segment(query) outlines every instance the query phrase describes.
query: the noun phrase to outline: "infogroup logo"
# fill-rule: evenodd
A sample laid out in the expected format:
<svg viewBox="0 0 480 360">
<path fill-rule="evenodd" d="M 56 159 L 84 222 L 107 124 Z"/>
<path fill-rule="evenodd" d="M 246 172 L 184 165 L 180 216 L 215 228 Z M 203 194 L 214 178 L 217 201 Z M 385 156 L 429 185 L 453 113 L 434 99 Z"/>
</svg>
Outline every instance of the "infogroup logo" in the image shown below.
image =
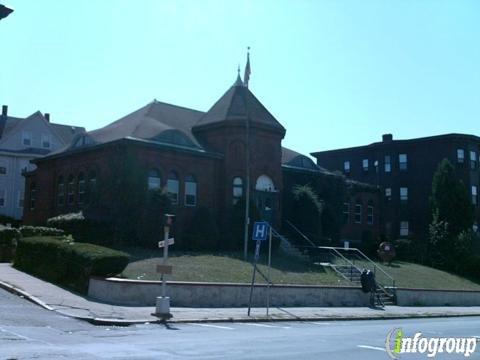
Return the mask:
<svg viewBox="0 0 480 360">
<path fill-rule="evenodd" d="M 401 328 L 397 328 L 390 331 L 387 335 L 385 346 L 388 355 L 393 359 L 399 359 L 402 354 L 408 354 L 413 353 L 420 354 L 424 354 L 429 358 L 433 358 L 438 354 L 442 353 L 451 354 L 461 354 L 465 357 L 469 357 L 474 353 L 479 340 L 475 337 L 459 338 L 430 337 L 432 338 L 423 337 L 421 332 L 415 333 L 413 337 L 407 337 Z"/>
</svg>

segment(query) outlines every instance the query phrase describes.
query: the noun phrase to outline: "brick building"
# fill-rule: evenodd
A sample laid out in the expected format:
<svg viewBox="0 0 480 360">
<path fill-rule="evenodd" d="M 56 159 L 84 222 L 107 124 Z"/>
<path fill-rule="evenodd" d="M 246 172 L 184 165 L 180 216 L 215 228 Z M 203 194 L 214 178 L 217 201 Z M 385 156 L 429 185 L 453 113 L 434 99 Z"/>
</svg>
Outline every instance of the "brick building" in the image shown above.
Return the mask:
<svg viewBox="0 0 480 360">
<path fill-rule="evenodd" d="M 480 138 L 472 135 L 458 134 L 452 134 L 405 140 L 394 140 L 391 134 L 385 134 L 382 141 L 363 146 L 311 153 L 317 160 L 317 164 L 332 170 L 341 171 L 347 178 L 368 183 L 378 186 L 382 194 L 381 207 L 381 218 L 382 230 L 389 238 L 394 239 L 398 237 L 425 237 L 428 231 L 428 225 L 431 221 L 431 211 L 429 201 L 431 191 L 433 175 L 441 161 L 446 158 L 455 166 L 458 177 L 462 180 L 471 195 L 472 202 L 476 207 L 476 218 L 478 222 L 480 214 L 478 207 L 479 165 Z"/>
<path fill-rule="evenodd" d="M 34 161 L 38 169 L 27 174 L 24 222 L 28 224 L 43 224 L 49 218 L 59 214 L 75 212 L 85 207 L 89 200 L 89 194 L 102 183 L 111 181 L 116 162 L 121 162 L 128 156 L 132 156 L 136 164 L 145 170 L 145 183 L 148 189 L 165 188 L 174 204 L 178 227 L 185 227 L 198 206 L 205 206 L 212 210 L 219 226 L 225 230 L 234 204 L 245 195 L 247 146 L 249 150 L 250 193 L 263 218 L 280 227 L 282 218 L 282 197 L 285 173 L 294 169 L 298 172 L 322 174 L 312 160 L 299 154 L 286 157 L 281 145 L 286 130 L 241 81 L 239 76 L 235 83 L 226 92 L 207 112 L 203 112 L 154 101 L 126 116 L 100 129 L 79 135 L 66 148 Z M 289 186 L 295 182 L 289 176 Z M 103 212 L 108 213 L 108 205 Z"/>
</svg>

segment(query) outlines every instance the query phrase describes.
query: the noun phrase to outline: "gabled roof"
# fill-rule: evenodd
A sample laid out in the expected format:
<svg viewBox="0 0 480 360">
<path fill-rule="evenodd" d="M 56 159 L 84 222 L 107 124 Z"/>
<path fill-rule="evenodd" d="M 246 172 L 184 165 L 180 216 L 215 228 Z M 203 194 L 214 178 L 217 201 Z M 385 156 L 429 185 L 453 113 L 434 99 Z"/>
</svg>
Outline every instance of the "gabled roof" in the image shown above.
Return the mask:
<svg viewBox="0 0 480 360">
<path fill-rule="evenodd" d="M 145 140 L 155 140 L 168 143 L 195 148 L 201 148 L 197 141 L 191 132 L 192 127 L 199 119 L 203 112 L 161 102 L 155 100 L 145 106 L 122 118 L 100 129 L 88 133 L 88 136 L 96 143 L 104 143 L 126 138 Z"/>
<path fill-rule="evenodd" d="M 47 121 L 44 116 L 40 111 L 37 111 L 25 118 L 21 118 L 8 116 L 0 116 L 0 138 L 8 136 L 16 127 L 21 125 L 23 122 L 30 121 L 35 119 Z M 49 125 L 54 133 L 59 136 L 64 143 L 69 144 L 76 135 L 85 132 L 85 128 L 81 127 L 72 126 L 52 123 L 48 122 Z"/>
<path fill-rule="evenodd" d="M 217 102 L 200 118 L 195 127 L 198 127 L 236 120 L 244 120 L 248 117 L 252 123 L 256 123 L 275 128 L 284 132 L 286 130 L 274 117 L 242 82 L 237 80 Z"/>
</svg>

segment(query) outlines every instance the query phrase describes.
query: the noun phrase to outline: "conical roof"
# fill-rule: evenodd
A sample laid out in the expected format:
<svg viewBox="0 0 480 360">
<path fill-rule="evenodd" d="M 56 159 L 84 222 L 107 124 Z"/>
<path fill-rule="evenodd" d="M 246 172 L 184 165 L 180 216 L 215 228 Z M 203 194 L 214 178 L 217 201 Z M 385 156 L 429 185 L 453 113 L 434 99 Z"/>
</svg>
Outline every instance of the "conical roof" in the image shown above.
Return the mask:
<svg viewBox="0 0 480 360">
<path fill-rule="evenodd" d="M 253 125 L 255 123 L 270 127 L 283 131 L 285 131 L 285 129 L 254 95 L 243 83 L 237 80 L 232 87 L 212 106 L 208 112 L 203 115 L 196 124 L 195 127 L 199 127 L 221 123 L 236 120 L 244 120 L 248 117 Z"/>
</svg>

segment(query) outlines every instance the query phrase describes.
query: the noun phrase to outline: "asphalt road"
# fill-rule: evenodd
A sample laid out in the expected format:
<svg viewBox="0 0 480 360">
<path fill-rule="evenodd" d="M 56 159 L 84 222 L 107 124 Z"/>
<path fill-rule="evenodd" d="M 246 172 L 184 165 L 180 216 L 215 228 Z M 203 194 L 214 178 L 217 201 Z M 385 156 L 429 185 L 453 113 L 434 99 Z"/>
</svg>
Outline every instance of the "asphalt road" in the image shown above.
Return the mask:
<svg viewBox="0 0 480 360">
<path fill-rule="evenodd" d="M 386 334 L 392 329 L 400 327 L 410 336 L 419 331 L 430 337 L 480 337 L 480 317 L 462 318 L 379 321 L 302 322 L 244 323 L 181 324 L 167 328 L 161 325 L 147 324 L 128 327 L 117 327 L 95 326 L 48 311 L 0 289 L 0 359 L 205 359 L 291 359 L 295 360 L 318 359 L 389 359 L 385 349 Z M 402 354 L 401 359 L 427 359 L 426 355 Z M 464 356 L 445 354 L 438 359 L 460 359 Z M 469 359 L 480 359 L 480 343 L 478 349 Z"/>
</svg>

